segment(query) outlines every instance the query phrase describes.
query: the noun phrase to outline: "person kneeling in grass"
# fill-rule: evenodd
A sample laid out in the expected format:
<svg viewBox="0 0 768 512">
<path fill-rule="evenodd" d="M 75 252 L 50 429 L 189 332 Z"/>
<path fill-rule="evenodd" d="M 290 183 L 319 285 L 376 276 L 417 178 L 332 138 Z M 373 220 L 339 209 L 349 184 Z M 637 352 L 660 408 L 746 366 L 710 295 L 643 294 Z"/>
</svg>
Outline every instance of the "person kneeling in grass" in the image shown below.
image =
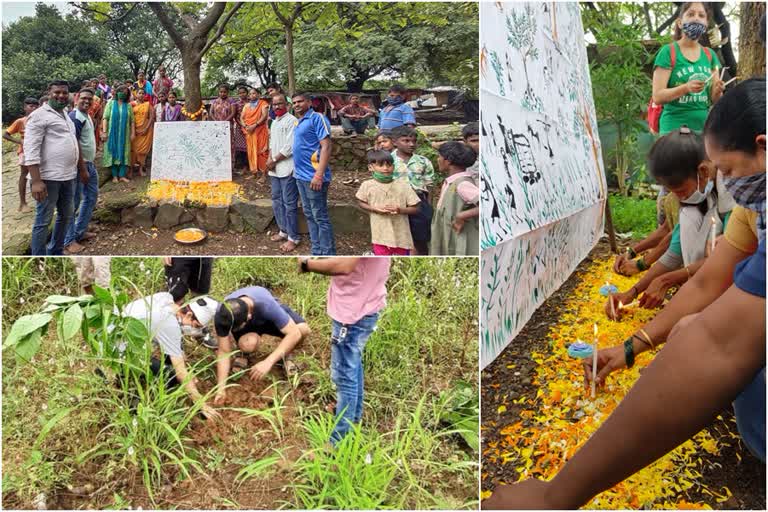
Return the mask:
<svg viewBox="0 0 768 512">
<path fill-rule="evenodd" d="M 332 276 L 327 295 L 327 312 L 332 320 L 331 349 L 331 378 L 337 389 L 336 422 L 330 441 L 334 447 L 343 439 L 352 427 L 362 420 L 364 395 L 363 354 L 366 342 L 376 328 L 380 311 L 386 304 L 386 283 L 389 277 L 390 261 L 389 257 L 348 258 L 335 257 L 315 259 L 299 258 L 299 272 L 313 272 Z"/>
<path fill-rule="evenodd" d="M 420 198 L 405 179 L 395 180 L 393 175 L 394 167 L 394 160 L 390 152 L 381 150 L 367 152 L 368 168 L 372 173 L 373 179 L 364 181 L 356 194 L 360 207 L 370 213 L 371 232 L 374 255 L 409 255 L 414 246 L 409 223 L 409 215 L 417 214 L 419 210 Z"/>
<path fill-rule="evenodd" d="M 171 386 L 183 384 L 190 397 L 195 401 L 203 399 L 196 386 L 195 380 L 189 376 L 182 347 L 182 329 L 187 326 L 200 329 L 211 321 L 219 304 L 208 297 L 199 297 L 184 307 L 175 304 L 173 296 L 167 292 L 161 292 L 134 301 L 126 305 L 122 313 L 124 317 L 130 317 L 141 321 L 146 324 L 153 342 L 158 345 L 164 356 L 163 364 L 153 356 L 151 369 L 154 375 L 160 374 L 161 366 L 165 366 L 165 373 Z M 217 418 L 221 416 L 209 404 L 203 404 L 201 411 L 206 418 Z"/>
<path fill-rule="evenodd" d="M 225 384 L 230 372 L 230 353 L 234 344 L 244 353 L 253 353 L 261 341 L 262 334 L 283 338 L 277 348 L 268 356 L 250 369 L 251 380 L 263 379 L 277 362 L 282 361 L 288 377 L 295 372 L 295 363 L 291 360 L 290 355 L 297 345 L 312 332 L 305 319 L 288 306 L 280 303 L 267 289 L 257 286 L 251 286 L 234 291 L 225 298 L 225 303 L 219 306 L 214 319 L 214 325 L 218 344 L 217 361 L 217 389 L 215 404 L 223 404 L 226 398 Z"/>
</svg>

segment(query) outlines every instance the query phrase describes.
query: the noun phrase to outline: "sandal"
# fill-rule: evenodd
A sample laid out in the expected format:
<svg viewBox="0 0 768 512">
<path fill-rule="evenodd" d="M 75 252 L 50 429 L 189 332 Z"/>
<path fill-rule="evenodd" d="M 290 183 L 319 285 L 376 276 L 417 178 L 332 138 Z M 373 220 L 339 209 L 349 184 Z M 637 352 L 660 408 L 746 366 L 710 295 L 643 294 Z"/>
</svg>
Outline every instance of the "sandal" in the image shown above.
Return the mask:
<svg viewBox="0 0 768 512">
<path fill-rule="evenodd" d="M 290 240 L 285 241 L 280 247 L 280 250 L 285 253 L 292 252 L 297 248 L 299 244 Z"/>
</svg>

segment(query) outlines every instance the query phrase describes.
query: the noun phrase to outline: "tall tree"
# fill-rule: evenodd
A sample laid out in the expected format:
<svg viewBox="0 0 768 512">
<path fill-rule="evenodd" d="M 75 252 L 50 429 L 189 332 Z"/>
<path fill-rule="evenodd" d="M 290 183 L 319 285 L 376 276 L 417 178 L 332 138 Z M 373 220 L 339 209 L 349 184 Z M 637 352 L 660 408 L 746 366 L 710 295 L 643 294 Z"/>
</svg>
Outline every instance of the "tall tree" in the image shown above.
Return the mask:
<svg viewBox="0 0 768 512">
<path fill-rule="evenodd" d="M 71 14 L 62 15 L 58 8 L 41 2 L 35 6 L 35 15 L 23 17 L 2 28 L 2 57 L 3 79 L 2 95 L 3 105 L 3 119 L 6 121 L 23 113 L 23 99 L 28 96 L 38 97 L 44 93 L 49 82 L 55 79 L 63 79 L 69 81 L 73 91 L 83 80 L 93 78 L 101 72 L 108 73 L 112 76 L 128 76 L 129 70 L 124 60 L 109 52 L 104 41 L 88 22 Z"/>
<path fill-rule="evenodd" d="M 99 35 L 105 40 L 111 54 L 120 56 L 126 60 L 130 68 L 132 78 L 142 71 L 151 81 L 155 76 L 159 66 L 165 66 L 169 76 L 173 78 L 181 71 L 181 60 L 178 50 L 169 38 L 155 15 L 145 3 L 116 2 L 112 3 L 96 2 L 73 2 L 72 5 L 79 9 L 85 19 L 90 21 Z"/>
<path fill-rule="evenodd" d="M 244 3 L 235 2 L 225 14 L 228 5 L 223 2 L 215 2 L 203 9 L 184 10 L 173 3 L 165 3 L 149 2 L 148 5 L 155 14 L 168 35 L 180 52 L 184 74 L 184 88 L 185 106 L 188 112 L 195 112 L 202 107 L 200 72 L 203 58 L 224 33 L 227 24 Z M 181 4 L 188 8 L 189 4 Z M 174 14 L 173 19 L 169 10 Z"/>
<path fill-rule="evenodd" d="M 761 32 L 765 38 L 765 22 L 766 4 L 762 2 L 744 2 L 740 4 L 741 11 L 739 37 L 739 71 L 742 79 L 758 76 L 765 76 L 766 70 L 765 44 L 760 38 Z"/>
</svg>

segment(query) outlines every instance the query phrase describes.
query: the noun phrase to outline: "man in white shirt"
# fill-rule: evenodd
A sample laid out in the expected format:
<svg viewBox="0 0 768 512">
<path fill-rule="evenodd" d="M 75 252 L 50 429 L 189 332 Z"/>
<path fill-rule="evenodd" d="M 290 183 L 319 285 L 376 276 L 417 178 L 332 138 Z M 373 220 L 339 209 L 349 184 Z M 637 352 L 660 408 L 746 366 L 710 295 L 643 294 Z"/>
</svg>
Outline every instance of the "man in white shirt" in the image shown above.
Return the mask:
<svg viewBox="0 0 768 512">
<path fill-rule="evenodd" d="M 277 94 L 272 97 L 271 107 L 276 116 L 270 128 L 270 155 L 267 163 L 267 167 L 271 182 L 272 205 L 279 232 L 270 238 L 275 242 L 284 241 L 280 248 L 284 252 L 292 252 L 300 242 L 300 236 L 298 232 L 298 218 L 297 213 L 298 191 L 294 174 L 293 149 L 294 131 L 298 120 L 288 110 L 286 97 L 282 94 Z"/>
<path fill-rule="evenodd" d="M 170 380 L 183 385 L 194 402 L 202 398 L 193 379 L 189 377 L 182 346 L 182 333 L 189 329 L 199 329 L 211 322 L 219 305 L 216 301 L 206 297 L 198 297 L 185 306 L 180 307 L 175 303 L 171 294 L 167 292 L 162 292 L 133 301 L 126 305 L 123 311 L 123 316 L 137 319 L 145 323 L 154 344 L 158 346 L 171 367 L 166 369 L 166 375 L 171 376 Z M 207 418 L 216 418 L 220 416 L 209 404 L 203 404 L 201 411 Z M 159 372 L 161 362 L 153 359 L 153 372 Z"/>
<path fill-rule="evenodd" d="M 79 169 L 81 182 L 88 183 L 88 172 L 79 150 L 75 126 L 64 110 L 68 103 L 69 93 L 68 82 L 59 80 L 51 83 L 48 92 L 49 101 L 30 114 L 25 127 L 24 152 L 31 182 L 31 194 L 37 202 L 35 221 L 32 234 L 31 251 L 33 256 L 62 255 L 65 235 L 73 216 L 73 204 L 77 174 Z M 55 210 L 58 212 L 51 239 L 47 245 L 50 224 Z"/>
</svg>

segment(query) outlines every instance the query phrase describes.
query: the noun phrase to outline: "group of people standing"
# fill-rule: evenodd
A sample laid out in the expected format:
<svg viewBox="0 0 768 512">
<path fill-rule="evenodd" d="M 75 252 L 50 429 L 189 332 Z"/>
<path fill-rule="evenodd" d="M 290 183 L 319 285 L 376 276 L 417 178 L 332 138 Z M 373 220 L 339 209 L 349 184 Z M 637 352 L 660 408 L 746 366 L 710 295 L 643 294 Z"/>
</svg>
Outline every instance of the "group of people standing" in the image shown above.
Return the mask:
<svg viewBox="0 0 768 512">
<path fill-rule="evenodd" d="M 107 86 L 106 77 L 84 82 L 70 105 L 69 84 L 65 81 L 52 81 L 45 98 L 25 100 L 25 117 L 11 125 L 4 136 L 19 145 L 21 209 L 29 210 L 26 201 L 27 180 L 37 207 L 32 243 L 32 255 L 78 254 L 85 248 L 80 242 L 95 235 L 87 230 L 98 196 L 97 149 L 102 149 L 102 167 L 110 168 L 113 182 L 129 182 L 135 174 L 146 176 L 146 159 L 152 148 L 155 122 L 207 120 L 231 123 L 231 149 L 233 163 L 242 155 L 247 158 L 249 173 L 262 183 L 269 177 L 273 208 L 278 232 L 270 237 L 284 253 L 293 252 L 302 241 L 298 226 L 298 202 L 300 197 L 307 222 L 312 255 L 336 255 L 336 243 L 328 209 L 328 196 L 332 173 L 329 163 L 332 150 L 330 119 L 312 107 L 314 98 L 302 92 L 288 97 L 276 83 L 267 85 L 268 102 L 255 87 L 238 86 L 238 99 L 229 98 L 230 86 L 222 85 L 208 112 L 204 106 L 197 112 L 188 112 L 177 100 L 172 81 L 162 67 L 154 84 L 139 73 L 137 81 Z M 367 156 L 372 179 L 363 183 L 357 194 L 360 206 L 370 214 L 374 255 L 470 255 L 478 253 L 479 195 L 477 165 L 479 142 L 477 122 L 464 127 L 463 142 L 449 142 L 438 148 L 438 170 L 446 175 L 434 213 L 431 191 L 437 179 L 431 160 L 416 153 L 417 135 L 413 110 L 405 100 L 405 88 L 396 84 L 389 89 L 385 106 L 378 112 L 379 126 L 375 146 Z M 357 133 L 372 125 L 376 111 L 359 103 L 359 96 L 352 96 L 350 105 L 340 110 L 345 130 Z M 49 242 L 49 227 L 55 211 L 57 219 Z"/>
</svg>

